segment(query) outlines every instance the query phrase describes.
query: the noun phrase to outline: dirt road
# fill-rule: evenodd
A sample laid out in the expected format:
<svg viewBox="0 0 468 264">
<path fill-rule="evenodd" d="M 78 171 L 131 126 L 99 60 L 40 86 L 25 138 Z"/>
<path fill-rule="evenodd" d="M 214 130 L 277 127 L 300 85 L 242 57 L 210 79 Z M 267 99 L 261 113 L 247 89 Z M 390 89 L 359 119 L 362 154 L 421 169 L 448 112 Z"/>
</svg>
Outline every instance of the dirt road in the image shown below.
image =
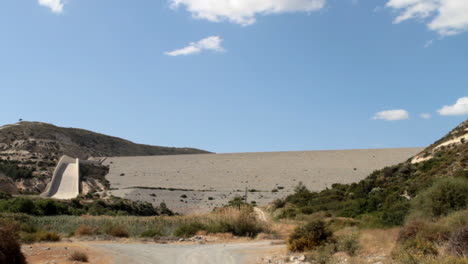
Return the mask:
<svg viewBox="0 0 468 264">
<path fill-rule="evenodd" d="M 95 247 L 99 247 L 110 253 L 114 258 L 115 264 L 190 264 L 244 264 L 256 263 L 254 261 L 260 257 L 272 251 L 284 249 L 284 245 L 273 245 L 269 242 L 252 242 L 250 243 L 227 244 L 195 245 L 182 245 L 160 244 L 96 244 Z"/>
</svg>

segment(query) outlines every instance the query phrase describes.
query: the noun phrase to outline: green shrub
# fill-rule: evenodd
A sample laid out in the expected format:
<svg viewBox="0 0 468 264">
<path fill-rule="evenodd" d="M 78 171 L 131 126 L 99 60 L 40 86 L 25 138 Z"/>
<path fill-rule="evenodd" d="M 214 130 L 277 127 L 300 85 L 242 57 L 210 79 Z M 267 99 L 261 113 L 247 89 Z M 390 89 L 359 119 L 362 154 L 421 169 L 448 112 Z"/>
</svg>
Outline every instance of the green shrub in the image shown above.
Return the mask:
<svg viewBox="0 0 468 264">
<path fill-rule="evenodd" d="M 16 213 L 35 214 L 35 206 L 32 200 L 25 198 L 21 197 L 17 197 L 19 198 L 15 198 L 6 200 L 0 200 L 0 211 L 5 212 Z"/>
<path fill-rule="evenodd" d="M 206 230 L 206 226 L 198 222 L 193 222 L 191 223 L 183 224 L 176 228 L 175 232 L 174 230 L 174 235 L 178 237 L 190 237 L 196 235 L 197 232 L 202 230 Z"/>
<path fill-rule="evenodd" d="M 162 232 L 159 230 L 155 229 L 151 229 L 146 231 L 145 231 L 139 236 L 144 237 L 148 237 L 146 238 L 150 237 L 163 236 Z"/>
<path fill-rule="evenodd" d="M 289 237 L 287 243 L 289 250 L 294 252 L 298 251 L 300 252 L 313 249 L 319 246 L 324 244 L 332 238 L 332 234 L 327 228 L 324 222 L 320 220 L 314 220 L 304 225 L 296 227 L 294 231 Z"/>
<path fill-rule="evenodd" d="M 449 213 L 467 208 L 468 204 L 468 180 L 461 178 L 445 178 L 437 181 L 429 188 L 419 195 L 415 200 L 412 209 L 413 213 L 418 214 L 423 217 L 435 218 L 449 214 Z"/>
</svg>

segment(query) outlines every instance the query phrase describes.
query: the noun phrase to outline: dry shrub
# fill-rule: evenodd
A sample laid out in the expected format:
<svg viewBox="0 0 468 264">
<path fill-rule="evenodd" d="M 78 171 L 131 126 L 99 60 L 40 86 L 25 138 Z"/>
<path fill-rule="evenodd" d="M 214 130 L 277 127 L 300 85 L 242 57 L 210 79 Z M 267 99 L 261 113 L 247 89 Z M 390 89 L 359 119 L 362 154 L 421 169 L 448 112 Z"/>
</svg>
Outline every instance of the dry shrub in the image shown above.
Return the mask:
<svg viewBox="0 0 468 264">
<path fill-rule="evenodd" d="M 463 257 L 468 257 L 468 227 L 466 227 L 462 229 L 455 232 L 454 233 L 450 239 L 448 245 L 448 251 L 452 254 L 456 256 Z"/>
<path fill-rule="evenodd" d="M 25 258 L 21 251 L 21 247 L 18 241 L 18 238 L 15 232 L 15 227 L 7 225 L 2 225 L 0 228 L 0 264 L 26 264 Z"/>
<path fill-rule="evenodd" d="M 315 220 L 303 225 L 297 227 L 294 231 L 289 237 L 287 241 L 288 249 L 294 252 L 301 252 L 314 249 L 318 247 L 327 243 L 332 237 L 332 232 L 330 232 L 326 226 L 325 222 L 319 220 Z"/>
<path fill-rule="evenodd" d="M 121 237 L 119 238 L 125 237 L 129 237 L 129 234 L 127 228 L 121 225 L 114 225 L 106 228 L 106 234 L 116 237 Z"/>
<path fill-rule="evenodd" d="M 60 236 L 56 233 L 54 232 L 40 231 L 36 233 L 36 241 L 39 242 L 47 241 L 52 242 L 60 241 L 61 240 Z"/>
<path fill-rule="evenodd" d="M 75 230 L 74 234 L 77 236 L 90 236 L 98 233 L 98 228 L 93 228 L 87 225 L 81 225 Z"/>
<path fill-rule="evenodd" d="M 81 251 L 73 251 L 70 255 L 69 259 L 72 261 L 84 262 L 88 262 L 88 258 L 87 254 Z"/>
<path fill-rule="evenodd" d="M 268 231 L 268 227 L 265 223 L 258 220 L 255 213 L 253 212 L 252 208 L 248 206 L 237 208 L 231 207 L 221 208 L 211 215 L 210 215 L 206 225 L 206 229 L 211 233 L 231 233 L 237 236 L 242 236 L 255 237 L 259 233 Z"/>
</svg>

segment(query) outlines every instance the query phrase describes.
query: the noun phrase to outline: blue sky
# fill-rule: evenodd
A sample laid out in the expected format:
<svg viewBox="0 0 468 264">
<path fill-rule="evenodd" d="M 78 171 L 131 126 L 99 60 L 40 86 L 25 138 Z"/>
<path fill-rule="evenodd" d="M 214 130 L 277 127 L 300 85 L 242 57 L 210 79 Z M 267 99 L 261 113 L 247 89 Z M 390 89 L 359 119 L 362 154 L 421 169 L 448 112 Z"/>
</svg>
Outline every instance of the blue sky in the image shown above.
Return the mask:
<svg viewBox="0 0 468 264">
<path fill-rule="evenodd" d="M 113 0 L 6 0 L 0 6 L 0 125 L 13 123 L 20 119 L 47 122 L 66 127 L 78 127 L 125 138 L 140 143 L 170 146 L 190 146 L 217 152 L 245 152 L 427 146 L 468 117 L 468 0 L 387 0 L 383 1 L 337 0 L 168 0 L 117 1 Z"/>
</svg>

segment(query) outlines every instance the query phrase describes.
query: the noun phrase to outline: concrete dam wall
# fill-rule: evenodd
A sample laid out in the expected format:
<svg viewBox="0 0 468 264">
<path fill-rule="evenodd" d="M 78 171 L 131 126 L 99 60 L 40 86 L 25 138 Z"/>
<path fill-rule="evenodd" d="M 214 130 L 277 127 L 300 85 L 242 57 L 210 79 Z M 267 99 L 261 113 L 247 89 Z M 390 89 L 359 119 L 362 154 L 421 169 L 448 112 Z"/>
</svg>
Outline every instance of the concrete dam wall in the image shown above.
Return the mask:
<svg viewBox="0 0 468 264">
<path fill-rule="evenodd" d="M 217 206 L 221 206 L 225 204 L 236 195 L 243 195 L 248 188 L 248 199 L 262 205 L 269 203 L 275 199 L 283 197 L 292 192 L 299 182 L 303 182 L 310 190 L 318 191 L 329 187 L 334 183 L 352 183 L 363 179 L 375 170 L 402 162 L 422 151 L 422 148 L 400 148 L 396 149 L 376 149 L 313 151 L 252 153 L 180 155 L 170 156 L 116 157 L 108 157 L 102 164 L 109 165 L 110 171 L 106 178 L 110 181 L 113 195 L 135 200 L 141 200 L 151 202 L 156 205 L 164 201 L 171 209 L 183 213 L 206 212 Z"/>
</svg>

